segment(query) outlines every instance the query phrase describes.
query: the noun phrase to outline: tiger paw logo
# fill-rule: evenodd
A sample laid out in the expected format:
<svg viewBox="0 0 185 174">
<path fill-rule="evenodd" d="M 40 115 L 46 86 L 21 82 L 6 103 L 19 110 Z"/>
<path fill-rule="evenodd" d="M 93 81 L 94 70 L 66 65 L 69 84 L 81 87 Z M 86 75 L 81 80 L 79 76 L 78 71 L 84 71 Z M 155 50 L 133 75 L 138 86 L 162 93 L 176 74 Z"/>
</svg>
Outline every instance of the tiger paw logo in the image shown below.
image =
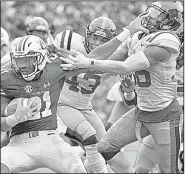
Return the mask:
<svg viewBox="0 0 185 174">
<path fill-rule="evenodd" d="M 28 85 L 25 87 L 24 88 L 25 92 L 28 93 L 32 92 L 33 90 L 32 86 Z"/>
</svg>

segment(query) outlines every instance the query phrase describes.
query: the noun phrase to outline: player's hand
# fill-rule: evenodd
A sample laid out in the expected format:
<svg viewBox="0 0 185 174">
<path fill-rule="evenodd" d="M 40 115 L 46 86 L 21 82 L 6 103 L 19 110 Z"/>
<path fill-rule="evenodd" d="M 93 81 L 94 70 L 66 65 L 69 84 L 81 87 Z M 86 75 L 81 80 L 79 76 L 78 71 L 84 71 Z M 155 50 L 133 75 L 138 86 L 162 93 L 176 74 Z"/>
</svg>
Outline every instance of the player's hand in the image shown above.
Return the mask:
<svg viewBox="0 0 185 174">
<path fill-rule="evenodd" d="M 149 12 L 145 12 L 141 14 L 129 24 L 130 25 L 126 27 L 131 33 L 132 34 L 136 33 L 134 32 L 142 31 L 146 33 L 150 33 L 148 32 L 150 31 L 142 26 L 142 22 L 143 18 L 148 17 L 149 16 Z"/>
<path fill-rule="evenodd" d="M 63 70 L 72 70 L 82 68 L 89 68 L 90 64 L 90 58 L 84 57 L 86 56 L 81 53 L 76 51 L 73 51 L 73 54 L 64 55 L 66 56 L 64 57 L 60 57 L 60 59 L 66 63 L 68 64 L 63 64 L 59 65 L 61 66 Z"/>
<path fill-rule="evenodd" d="M 134 91 L 135 87 L 135 84 L 133 79 L 133 75 L 131 74 L 127 75 L 118 75 L 118 77 L 121 83 L 120 88 L 123 93 L 126 93 L 124 92 L 129 93 L 133 91 Z"/>
<path fill-rule="evenodd" d="M 29 99 L 27 98 L 17 98 L 11 101 L 7 106 L 5 110 L 5 115 L 7 115 L 6 120 L 8 125 L 12 127 L 17 124 L 23 122 L 27 121 L 27 120 L 31 119 L 40 111 L 41 107 L 41 100 L 40 98 L 36 96 Z"/>
</svg>

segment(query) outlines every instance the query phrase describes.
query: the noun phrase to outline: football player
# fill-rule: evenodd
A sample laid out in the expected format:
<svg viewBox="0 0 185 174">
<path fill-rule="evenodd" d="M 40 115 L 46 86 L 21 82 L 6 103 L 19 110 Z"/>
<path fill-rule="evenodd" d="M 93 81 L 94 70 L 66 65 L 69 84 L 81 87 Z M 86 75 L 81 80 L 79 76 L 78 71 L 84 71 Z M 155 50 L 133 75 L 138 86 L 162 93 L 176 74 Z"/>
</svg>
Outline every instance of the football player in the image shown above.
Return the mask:
<svg viewBox="0 0 185 174">
<path fill-rule="evenodd" d="M 57 114 L 59 117 L 68 128 L 65 136 L 77 138 L 81 143 L 84 148 L 90 169 L 96 173 L 103 173 L 107 172 L 107 170 L 104 159 L 101 155 L 97 150 L 96 145 L 99 140 L 105 135 L 105 128 L 101 120 L 95 112 L 92 107 L 92 103 L 91 102 L 97 88 L 102 82 L 101 75 L 97 74 L 87 73 L 81 73 L 83 74 L 66 79 L 62 90 L 60 94 L 58 105 Z M 110 40 L 116 36 L 116 29 L 115 25 L 112 20 L 106 17 L 100 17 L 95 19 L 91 22 L 87 28 L 86 33 L 84 37 L 72 31 L 68 30 L 63 31 L 57 35 L 54 41 L 54 46 L 58 48 L 63 48 L 69 50 L 75 50 L 85 54 L 89 53 L 98 46 L 103 44 Z"/>
<path fill-rule="evenodd" d="M 1 131 L 5 132 L 12 129 L 10 137 L 10 143 L 1 149 L 1 173 L 8 173 L 12 172 L 14 173 L 33 170 L 37 168 L 44 167 L 48 168 L 57 173 L 87 173 L 79 155 L 74 153 L 70 145 L 64 142 L 57 131 L 57 124 L 56 111 L 59 95 L 65 76 L 71 75 L 67 72 L 64 72 L 60 67 L 60 60 L 46 65 L 47 55 L 47 51 L 45 42 L 37 36 L 29 35 L 21 38 L 18 41 L 14 46 L 11 55 L 12 70 L 4 71 L 1 75 L 1 103 L 1 127 Z M 31 106 L 35 101 L 35 107 Z M 12 100 L 10 104 L 7 103 Z M 76 75 L 73 71 L 72 74 Z"/>
<path fill-rule="evenodd" d="M 109 100 L 116 101 L 109 119 L 108 118 L 107 128 L 110 128 L 111 125 L 125 113 L 129 111 L 135 104 L 136 106 L 136 98 L 134 98 L 134 101 L 132 96 L 135 96 L 135 93 L 131 94 L 134 90 L 133 85 L 133 81 L 132 84 L 129 80 L 125 81 L 122 77 L 121 82 L 119 81 L 113 86 L 109 92 L 107 97 Z M 155 144 L 153 139 L 152 136 L 147 136 L 149 137 L 144 138 L 142 142 L 139 147 L 139 149 L 137 153 L 136 161 L 134 166 L 137 173 L 147 173 L 152 170 L 157 163 L 156 155 L 154 146 Z M 183 66 L 184 52 L 184 35 L 182 31 L 178 36 L 181 42 L 181 46 L 180 53 L 176 60 L 177 60 L 176 67 L 177 70 L 175 76 L 176 74 L 176 79 L 178 84 L 177 89 L 177 99 L 179 103 L 182 107 L 183 109 L 183 68 L 179 68 Z M 180 159 L 182 164 L 181 171 L 183 172 L 183 149 L 183 142 L 184 144 L 183 135 L 183 130 L 184 126 L 182 126 L 181 144 L 180 153 Z M 132 100 L 132 101 L 128 100 L 130 95 Z M 130 105 L 125 107 L 125 103 L 126 104 Z M 131 93 L 129 94 L 126 93 Z"/>
<path fill-rule="evenodd" d="M 136 80 L 137 106 L 129 111 L 116 122 L 108 131 L 101 141 L 100 140 L 97 146 L 98 150 L 110 164 L 113 163 L 113 159 L 119 152 L 122 147 L 151 134 L 155 142 L 158 165 L 161 173 L 174 173 L 178 172 L 178 162 L 177 162 L 180 144 L 179 127 L 180 117 L 182 114 L 182 108 L 176 99 L 177 85 L 173 78 L 176 71 L 176 58 L 179 54 L 180 48 L 180 41 L 176 35 L 172 31 L 176 31 L 180 26 L 183 21 L 182 14 L 183 8 L 180 2 L 163 2 L 157 1 L 147 8 L 148 16 L 143 18 L 141 25 L 147 29 L 149 33 L 145 33 L 139 32 L 133 35 L 128 44 L 127 50 L 129 57 L 124 62 L 108 60 L 87 59 L 84 55 L 76 52 L 76 57 L 68 56 L 68 59 L 62 58 L 62 60 L 70 64 L 63 64 L 64 69 L 86 68 L 90 71 L 98 70 L 104 72 L 120 74 L 125 75 L 135 71 Z M 94 50 L 98 51 L 98 49 L 115 51 L 115 45 L 118 45 L 124 41 L 137 30 L 134 29 L 135 25 L 132 21 L 129 26 L 125 28 L 123 32 L 107 43 Z"/>
</svg>

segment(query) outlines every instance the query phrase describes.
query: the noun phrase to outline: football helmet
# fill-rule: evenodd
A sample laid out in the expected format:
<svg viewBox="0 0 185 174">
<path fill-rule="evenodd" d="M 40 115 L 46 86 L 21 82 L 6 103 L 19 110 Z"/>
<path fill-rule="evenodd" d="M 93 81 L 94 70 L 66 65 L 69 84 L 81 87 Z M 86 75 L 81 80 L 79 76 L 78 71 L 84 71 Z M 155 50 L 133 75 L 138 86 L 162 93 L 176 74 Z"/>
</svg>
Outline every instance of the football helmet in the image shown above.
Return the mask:
<svg viewBox="0 0 185 174">
<path fill-rule="evenodd" d="M 49 36 L 50 33 L 49 26 L 48 22 L 43 18 L 41 17 L 35 17 L 29 21 L 26 27 L 26 34 L 29 35 L 34 35 L 39 37 L 45 42 L 47 42 L 47 40 Z"/>
<path fill-rule="evenodd" d="M 179 28 L 183 21 L 182 13 L 183 11 L 183 7 L 180 2 L 175 1 L 173 2 L 164 2 L 158 1 L 153 3 L 151 4 L 153 5 L 148 6 L 146 10 L 147 11 L 149 12 L 149 16 L 145 18 L 143 18 L 142 22 L 142 26 L 149 30 L 149 33 L 155 32 L 159 30 L 168 30 L 175 31 Z"/>
<path fill-rule="evenodd" d="M 36 36 L 32 35 L 28 35 L 17 39 L 17 41 L 12 46 L 12 50 L 10 54 L 11 56 L 11 61 L 12 67 L 19 78 L 23 78 L 27 81 L 30 81 L 34 79 L 38 73 L 39 73 L 44 69 L 46 64 L 48 60 L 47 55 L 46 43 L 40 38 Z"/>
<path fill-rule="evenodd" d="M 87 53 L 88 53 L 98 46 L 102 44 L 103 44 L 111 39 L 116 36 L 117 32 L 115 24 L 112 21 L 112 20 L 106 17 L 100 17 L 95 19 L 88 25 L 85 36 L 85 46 Z"/>
<path fill-rule="evenodd" d="M 1 27 L 1 59 L 6 53 L 7 55 L 9 43 L 9 36 L 6 30 Z"/>
</svg>

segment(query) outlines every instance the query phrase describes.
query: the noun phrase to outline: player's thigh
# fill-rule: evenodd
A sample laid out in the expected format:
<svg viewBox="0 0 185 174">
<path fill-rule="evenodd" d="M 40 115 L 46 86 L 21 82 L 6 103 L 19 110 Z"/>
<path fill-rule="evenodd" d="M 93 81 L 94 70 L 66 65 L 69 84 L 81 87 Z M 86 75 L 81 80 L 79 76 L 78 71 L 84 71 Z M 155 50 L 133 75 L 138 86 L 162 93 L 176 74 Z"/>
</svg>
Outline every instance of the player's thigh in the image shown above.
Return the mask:
<svg viewBox="0 0 185 174">
<path fill-rule="evenodd" d="M 137 141 L 136 134 L 135 135 L 136 122 L 137 122 L 135 114 L 135 108 L 133 108 L 125 114 L 118 120 L 117 120 L 107 132 L 106 134 L 98 144 L 98 150 L 101 152 L 118 151 L 123 147 L 133 142 Z M 145 127 L 141 127 L 141 136 L 144 137 L 148 135 L 149 133 Z"/>
<path fill-rule="evenodd" d="M 145 137 L 139 147 L 136 159 L 135 166 L 136 172 L 141 173 L 148 173 L 157 163 L 156 155 L 154 145 L 155 147 L 154 143 L 155 144 L 152 136 L 150 135 L 146 137 Z"/>
<path fill-rule="evenodd" d="M 62 120 L 65 125 L 73 131 L 76 132 L 72 134 L 78 133 L 76 134 L 79 134 L 75 136 L 78 136 L 82 141 L 97 133 L 93 126 L 89 123 L 85 117 L 83 112 L 81 111 L 68 106 L 59 106 L 58 109 L 58 115 Z"/>
<path fill-rule="evenodd" d="M 36 155 L 36 159 L 40 161 L 44 167 L 48 168 L 57 173 L 84 173 L 85 171 L 85 169 L 80 157 L 78 155 L 76 151 L 57 134 L 58 135 L 52 135 L 40 137 L 40 144 L 42 148 L 40 154 Z"/>
<path fill-rule="evenodd" d="M 1 163 L 5 164 L 9 169 L 10 172 L 15 173 L 29 171 L 36 169 L 40 167 L 42 167 L 39 163 L 32 158 L 28 153 L 24 152 L 24 149 L 20 148 L 18 143 L 16 146 L 16 143 L 10 143 L 9 145 L 2 148 L 1 151 Z M 27 144 L 24 145 L 27 146 Z"/>
<path fill-rule="evenodd" d="M 103 136 L 104 136 L 106 132 L 105 127 L 101 119 L 100 118 L 93 109 L 89 110 L 85 110 L 81 112 L 85 115 L 84 116 L 87 120 L 92 126 L 96 131 L 96 134 L 99 141 Z"/>
<path fill-rule="evenodd" d="M 85 120 L 86 120 L 84 116 L 81 111 L 78 110 L 69 106 L 58 106 L 57 110 L 57 114 L 58 116 L 66 126 L 70 128 L 70 129 L 74 131 L 77 126 L 78 125 Z"/>
</svg>

